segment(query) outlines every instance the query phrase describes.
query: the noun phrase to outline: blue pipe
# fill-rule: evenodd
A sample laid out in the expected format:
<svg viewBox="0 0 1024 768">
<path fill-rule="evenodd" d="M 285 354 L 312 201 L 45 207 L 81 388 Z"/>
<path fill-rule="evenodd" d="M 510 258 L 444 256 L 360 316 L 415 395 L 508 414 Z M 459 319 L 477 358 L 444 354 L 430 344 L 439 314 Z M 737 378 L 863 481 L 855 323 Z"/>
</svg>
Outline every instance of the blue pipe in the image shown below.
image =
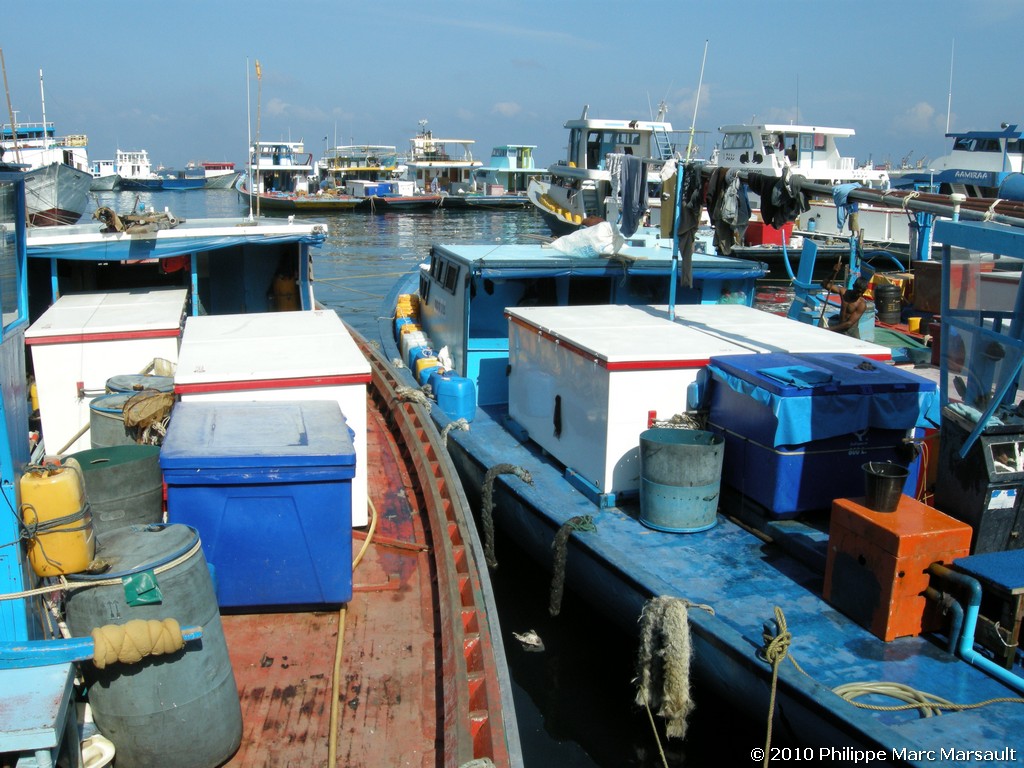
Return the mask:
<svg viewBox="0 0 1024 768">
<path fill-rule="evenodd" d="M 966 589 L 969 594 L 966 610 L 964 614 L 964 623 L 958 646 L 958 654 L 962 659 L 986 672 L 1020 692 L 1024 692 L 1024 679 L 997 664 L 990 659 L 974 650 L 974 639 L 982 592 L 980 583 L 975 579 L 965 574 L 955 571 L 935 562 L 928 569 L 929 573 L 958 584 Z"/>
<path fill-rule="evenodd" d="M 952 614 L 948 637 L 947 649 L 949 653 L 955 654 L 957 645 L 962 629 L 964 617 L 963 608 L 957 600 L 947 593 L 928 586 L 924 593 L 925 597 L 938 604 L 945 614 L 946 610 Z"/>
</svg>

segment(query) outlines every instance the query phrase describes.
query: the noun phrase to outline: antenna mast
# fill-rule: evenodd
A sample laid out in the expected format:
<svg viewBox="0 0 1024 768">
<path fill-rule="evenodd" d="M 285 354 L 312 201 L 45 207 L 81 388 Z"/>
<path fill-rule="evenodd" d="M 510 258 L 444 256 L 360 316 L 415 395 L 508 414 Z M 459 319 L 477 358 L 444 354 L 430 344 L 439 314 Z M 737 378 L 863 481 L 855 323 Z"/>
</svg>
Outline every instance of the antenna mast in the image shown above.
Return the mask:
<svg viewBox="0 0 1024 768">
<path fill-rule="evenodd" d="M 16 163 L 21 164 L 21 157 L 20 146 L 18 139 L 16 117 L 11 104 L 10 95 L 8 86 L 6 68 L 3 55 L 2 48 L 0 48 L 0 69 L 2 69 L 3 78 L 8 111 L 10 116 L 13 145 L 15 153 Z"/>
<path fill-rule="evenodd" d="M 951 99 L 953 72 L 953 55 L 955 44 L 955 38 L 951 43 L 951 48 L 950 69 L 947 108 L 946 133 L 949 133 L 950 127 Z"/>
<path fill-rule="evenodd" d="M 693 119 L 691 125 L 689 139 L 686 154 L 686 160 L 689 161 L 692 153 L 696 118 L 699 105 L 699 101 L 706 58 L 708 43 L 706 39 L 703 56 L 698 86 L 696 94 L 694 113 Z"/>
</svg>

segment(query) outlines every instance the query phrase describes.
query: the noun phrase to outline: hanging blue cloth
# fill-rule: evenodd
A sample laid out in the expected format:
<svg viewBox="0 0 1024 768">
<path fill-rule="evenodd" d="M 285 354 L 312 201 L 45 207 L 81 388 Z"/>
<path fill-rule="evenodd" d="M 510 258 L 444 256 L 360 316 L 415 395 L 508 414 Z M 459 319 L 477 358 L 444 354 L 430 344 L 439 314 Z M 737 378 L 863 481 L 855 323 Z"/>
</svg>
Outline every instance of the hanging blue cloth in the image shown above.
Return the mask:
<svg viewBox="0 0 1024 768">
<path fill-rule="evenodd" d="M 620 230 L 623 236 L 628 237 L 632 236 L 638 228 L 642 217 L 646 212 L 648 207 L 647 194 L 646 174 L 643 162 L 640 158 L 632 155 L 623 155 L 621 186 L 622 194 L 622 201 L 620 223 Z"/>
<path fill-rule="evenodd" d="M 833 199 L 837 208 L 837 225 L 841 231 L 849 214 L 857 212 L 859 208 L 858 202 L 848 203 L 848 196 L 851 191 L 861 186 L 852 182 L 847 184 L 839 185 L 833 188 Z"/>
</svg>

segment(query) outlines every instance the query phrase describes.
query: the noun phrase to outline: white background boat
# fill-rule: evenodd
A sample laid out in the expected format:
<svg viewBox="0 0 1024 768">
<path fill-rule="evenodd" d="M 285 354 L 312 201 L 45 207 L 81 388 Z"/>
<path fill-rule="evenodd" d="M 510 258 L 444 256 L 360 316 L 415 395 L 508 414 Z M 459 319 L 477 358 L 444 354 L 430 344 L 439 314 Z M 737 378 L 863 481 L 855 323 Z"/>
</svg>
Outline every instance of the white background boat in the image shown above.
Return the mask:
<svg viewBox="0 0 1024 768">
<path fill-rule="evenodd" d="M 25 166 L 26 176 L 26 204 L 30 223 L 34 226 L 61 224 L 72 224 L 78 222 L 89 203 L 88 195 L 93 177 L 90 169 L 87 152 L 87 136 L 80 134 L 56 137 L 53 124 L 45 122 L 5 124 L 0 128 L 0 144 L 3 148 L 5 161 Z"/>
</svg>

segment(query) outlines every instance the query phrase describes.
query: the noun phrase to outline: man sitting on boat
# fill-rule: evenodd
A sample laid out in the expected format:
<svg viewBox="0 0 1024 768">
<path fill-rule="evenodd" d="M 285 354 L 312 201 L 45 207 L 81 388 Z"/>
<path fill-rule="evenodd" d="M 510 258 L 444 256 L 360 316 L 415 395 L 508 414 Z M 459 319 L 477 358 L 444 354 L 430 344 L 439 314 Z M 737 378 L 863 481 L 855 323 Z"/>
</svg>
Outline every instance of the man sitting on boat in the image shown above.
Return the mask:
<svg viewBox="0 0 1024 768">
<path fill-rule="evenodd" d="M 830 281 L 824 284 L 827 290 L 838 293 L 841 299 L 840 315 L 830 318 L 829 325 L 830 330 L 860 339 L 859 322 L 866 309 L 866 303 L 862 295 L 868 286 L 868 281 L 862 277 L 858 277 L 849 289 L 845 288 Z"/>
</svg>

